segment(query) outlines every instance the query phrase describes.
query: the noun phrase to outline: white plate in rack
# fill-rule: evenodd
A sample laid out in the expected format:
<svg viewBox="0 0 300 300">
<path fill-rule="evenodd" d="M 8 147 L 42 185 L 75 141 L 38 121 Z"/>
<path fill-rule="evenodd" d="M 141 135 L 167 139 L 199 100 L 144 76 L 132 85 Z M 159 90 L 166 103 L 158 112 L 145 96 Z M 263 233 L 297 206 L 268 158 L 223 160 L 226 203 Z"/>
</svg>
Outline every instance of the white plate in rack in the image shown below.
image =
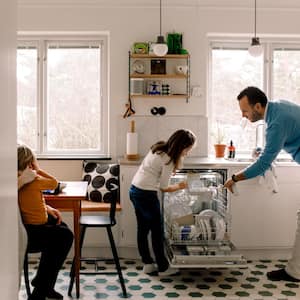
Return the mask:
<svg viewBox="0 0 300 300">
<path fill-rule="evenodd" d="M 226 224 L 223 218 L 219 217 L 218 218 L 216 224 L 216 240 L 223 240 L 224 238 L 224 236 L 226 232 Z"/>
<path fill-rule="evenodd" d="M 215 211 L 210 209 L 208 209 L 201 211 L 199 214 L 199 216 L 206 216 L 211 218 L 212 222 L 211 224 L 209 220 L 206 221 L 208 221 L 206 224 L 209 232 L 211 233 L 208 233 L 208 237 L 210 240 L 212 236 L 212 232 L 215 232 L 215 239 L 218 240 L 223 240 L 226 230 L 226 224 L 223 218 Z M 208 222 L 208 226 L 207 224 Z"/>
<path fill-rule="evenodd" d="M 203 219 L 203 221 L 205 225 L 207 233 L 207 240 L 211 240 L 212 236 L 211 234 L 212 228 L 211 230 L 210 220 L 208 219 Z"/>
</svg>

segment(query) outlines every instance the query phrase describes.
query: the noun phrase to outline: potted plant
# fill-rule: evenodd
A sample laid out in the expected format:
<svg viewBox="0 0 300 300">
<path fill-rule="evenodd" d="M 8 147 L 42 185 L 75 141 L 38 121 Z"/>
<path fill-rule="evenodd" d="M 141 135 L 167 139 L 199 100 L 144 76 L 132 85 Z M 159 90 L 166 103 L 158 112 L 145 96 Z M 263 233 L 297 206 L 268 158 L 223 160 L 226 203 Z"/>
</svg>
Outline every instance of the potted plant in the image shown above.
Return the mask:
<svg viewBox="0 0 300 300">
<path fill-rule="evenodd" d="M 224 157 L 225 153 L 226 145 L 224 141 L 225 141 L 225 132 L 224 128 L 220 122 L 217 122 L 216 127 L 213 133 L 213 134 L 215 141 L 214 145 L 215 151 L 215 155 L 217 158 L 221 158 Z"/>
</svg>

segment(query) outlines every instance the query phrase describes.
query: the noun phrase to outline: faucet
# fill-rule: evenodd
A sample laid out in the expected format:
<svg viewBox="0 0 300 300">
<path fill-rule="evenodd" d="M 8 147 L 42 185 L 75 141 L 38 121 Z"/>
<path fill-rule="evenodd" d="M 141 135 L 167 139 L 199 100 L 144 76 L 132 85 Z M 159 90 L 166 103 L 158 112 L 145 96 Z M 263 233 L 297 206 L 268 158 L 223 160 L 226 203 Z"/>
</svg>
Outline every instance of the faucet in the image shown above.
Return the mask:
<svg viewBox="0 0 300 300">
<path fill-rule="evenodd" d="M 256 128 L 256 149 L 258 148 L 263 149 L 265 145 L 265 124 L 263 123 L 259 123 Z"/>
</svg>

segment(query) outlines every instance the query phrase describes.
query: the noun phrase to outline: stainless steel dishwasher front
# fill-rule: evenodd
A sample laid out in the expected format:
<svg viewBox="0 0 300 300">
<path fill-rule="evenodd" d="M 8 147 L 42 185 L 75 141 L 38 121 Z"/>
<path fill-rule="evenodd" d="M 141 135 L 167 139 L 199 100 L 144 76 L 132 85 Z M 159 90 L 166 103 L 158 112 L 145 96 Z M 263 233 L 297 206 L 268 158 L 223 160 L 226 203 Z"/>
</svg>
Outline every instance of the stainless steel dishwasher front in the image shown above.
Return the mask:
<svg viewBox="0 0 300 300">
<path fill-rule="evenodd" d="M 226 189 L 222 188 L 227 176 L 227 169 L 183 169 L 178 171 L 171 177 L 170 182 L 172 184 L 182 181 L 188 181 L 188 188 L 174 193 L 163 193 L 163 208 L 164 228 L 166 252 L 171 266 L 178 268 L 197 268 L 242 267 L 246 267 L 246 261 L 241 254 L 237 253 L 234 246 L 230 240 L 230 230 L 231 223 L 230 212 Z"/>
</svg>

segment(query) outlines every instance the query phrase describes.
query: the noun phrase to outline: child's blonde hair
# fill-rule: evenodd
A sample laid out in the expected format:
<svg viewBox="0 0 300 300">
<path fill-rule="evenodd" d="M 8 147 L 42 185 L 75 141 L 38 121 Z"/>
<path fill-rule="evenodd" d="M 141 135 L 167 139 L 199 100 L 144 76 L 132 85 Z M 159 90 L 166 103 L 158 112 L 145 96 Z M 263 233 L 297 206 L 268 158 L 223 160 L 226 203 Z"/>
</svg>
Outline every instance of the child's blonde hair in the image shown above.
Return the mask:
<svg viewBox="0 0 300 300">
<path fill-rule="evenodd" d="M 18 145 L 18 171 L 22 171 L 26 169 L 28 165 L 29 165 L 34 161 L 35 157 L 34 153 L 32 151 L 28 146 L 24 145 Z"/>
</svg>

